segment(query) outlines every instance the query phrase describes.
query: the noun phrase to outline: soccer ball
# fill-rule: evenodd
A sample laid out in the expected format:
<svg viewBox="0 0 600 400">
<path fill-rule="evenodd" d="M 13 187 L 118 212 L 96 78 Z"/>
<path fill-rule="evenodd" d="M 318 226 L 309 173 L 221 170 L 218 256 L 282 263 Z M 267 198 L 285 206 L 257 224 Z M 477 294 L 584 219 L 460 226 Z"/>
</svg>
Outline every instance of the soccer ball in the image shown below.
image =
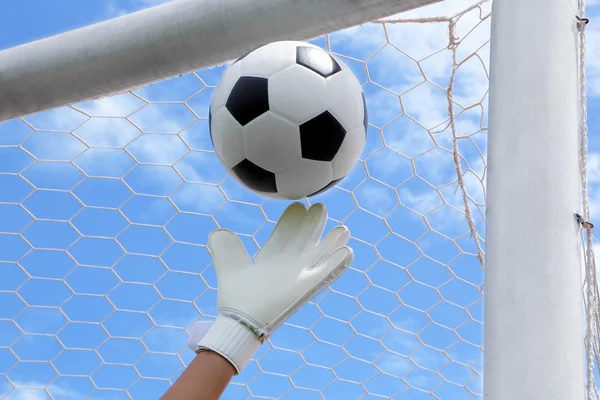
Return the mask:
<svg viewBox="0 0 600 400">
<path fill-rule="evenodd" d="M 209 112 L 210 135 L 217 156 L 229 173 L 246 188 L 267 197 L 282 199 L 298 199 L 320 193 L 332 187 L 346 176 L 358 160 L 365 144 L 367 128 L 367 109 L 361 85 L 349 68 L 341 61 L 319 47 L 304 42 L 282 41 L 262 46 L 237 60 L 225 71 L 213 94 Z"/>
</svg>

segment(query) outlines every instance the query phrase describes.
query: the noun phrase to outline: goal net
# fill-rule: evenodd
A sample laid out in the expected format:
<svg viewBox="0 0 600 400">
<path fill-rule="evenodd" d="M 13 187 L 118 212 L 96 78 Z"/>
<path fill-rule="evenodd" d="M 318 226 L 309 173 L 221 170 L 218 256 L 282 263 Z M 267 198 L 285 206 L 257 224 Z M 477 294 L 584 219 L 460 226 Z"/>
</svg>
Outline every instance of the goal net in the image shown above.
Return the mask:
<svg viewBox="0 0 600 400">
<path fill-rule="evenodd" d="M 250 253 L 255 253 L 267 238 L 288 202 L 262 198 L 243 188 L 227 175 L 215 156 L 208 133 L 208 110 L 212 92 L 227 64 L 188 73 L 127 92 L 8 120 L 0 125 L 0 399 L 159 399 L 195 355 L 185 346 L 193 322 L 216 317 L 216 278 L 206 246 L 207 234 L 218 226 L 238 232 Z M 355 261 L 348 272 L 294 315 L 263 345 L 244 371 L 233 379 L 222 399 L 395 399 L 483 399 L 483 315 L 487 137 L 491 2 L 467 0 L 440 3 L 315 38 L 311 42 L 342 58 L 362 83 L 369 111 L 368 139 L 360 160 L 348 177 L 326 193 L 304 200 L 308 204 L 324 202 L 330 215 L 326 231 L 343 222 L 351 231 Z"/>
</svg>

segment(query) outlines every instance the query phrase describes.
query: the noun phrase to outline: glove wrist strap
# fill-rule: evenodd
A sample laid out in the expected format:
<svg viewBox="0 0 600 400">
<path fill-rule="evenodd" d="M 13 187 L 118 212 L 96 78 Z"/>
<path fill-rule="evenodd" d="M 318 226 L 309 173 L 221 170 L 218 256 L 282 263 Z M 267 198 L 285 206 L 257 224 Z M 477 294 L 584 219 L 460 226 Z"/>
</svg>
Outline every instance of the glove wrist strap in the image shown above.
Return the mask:
<svg viewBox="0 0 600 400">
<path fill-rule="evenodd" d="M 247 328 L 238 322 L 224 316 L 218 316 L 214 323 L 204 337 L 201 339 L 196 348 L 196 352 L 205 349 L 213 351 L 219 354 L 230 362 L 239 374 L 250 360 L 261 344 L 255 335 Z"/>
</svg>

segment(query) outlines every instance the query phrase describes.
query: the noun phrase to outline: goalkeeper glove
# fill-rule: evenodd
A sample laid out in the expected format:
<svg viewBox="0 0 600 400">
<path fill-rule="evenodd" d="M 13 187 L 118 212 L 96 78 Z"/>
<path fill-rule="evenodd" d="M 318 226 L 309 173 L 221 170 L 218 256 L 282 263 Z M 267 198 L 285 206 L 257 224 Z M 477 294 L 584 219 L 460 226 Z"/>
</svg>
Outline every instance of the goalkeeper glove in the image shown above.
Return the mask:
<svg viewBox="0 0 600 400">
<path fill-rule="evenodd" d="M 256 351 L 288 318 L 317 294 L 341 276 L 353 261 L 353 251 L 346 245 L 350 237 L 349 230 L 343 226 L 336 227 L 320 242 L 327 218 L 325 207 L 318 203 L 307 210 L 302 203 L 293 203 L 286 209 L 264 246 L 252 260 L 238 237 L 230 230 L 218 229 L 211 233 L 208 245 L 212 256 L 218 283 L 217 301 L 218 317 L 210 326 L 205 322 L 197 322 L 187 345 L 194 351 L 211 350 L 226 358 L 239 374 Z"/>
</svg>

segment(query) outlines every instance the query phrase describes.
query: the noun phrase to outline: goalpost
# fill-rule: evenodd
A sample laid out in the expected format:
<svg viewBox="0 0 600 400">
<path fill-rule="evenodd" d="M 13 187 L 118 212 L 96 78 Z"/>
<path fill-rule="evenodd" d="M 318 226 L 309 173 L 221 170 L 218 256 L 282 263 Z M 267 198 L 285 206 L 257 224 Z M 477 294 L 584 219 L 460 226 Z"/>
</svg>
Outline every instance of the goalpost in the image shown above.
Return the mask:
<svg viewBox="0 0 600 400">
<path fill-rule="evenodd" d="M 359 1 L 339 0 L 331 1 L 311 0 L 307 1 L 247 0 L 179 0 L 0 52 L 0 121 L 50 108 L 117 93 L 180 74 L 226 62 L 264 43 L 288 39 L 304 40 L 435 2 L 441 0 L 375 0 Z"/>
<path fill-rule="evenodd" d="M 580 257 L 579 227 L 572 214 L 580 208 L 578 135 L 579 127 L 577 24 L 577 1 L 509 0 L 494 2 L 492 18 L 487 211 L 486 245 L 485 338 L 485 393 L 489 399 L 567 398 L 584 399 L 584 362 Z"/>
<path fill-rule="evenodd" d="M 573 214 L 580 209 L 578 141 L 579 117 L 577 0 L 495 0 L 492 13 L 489 103 L 489 138 L 486 209 L 485 317 L 484 396 L 486 400 L 583 399 L 585 391 L 584 348 L 580 227 Z M 284 39 L 306 40 L 441 1 L 435 0 L 180 0 L 0 52 L 0 122 L 61 106 L 126 92 L 165 79 L 229 61 L 261 44 Z M 448 22 L 451 37 L 456 19 L 414 18 L 413 23 Z M 455 102 L 449 90 L 450 110 Z M 460 172 L 460 154 L 454 153 Z M 453 71 L 459 67 L 454 59 Z M 461 38 L 450 37 L 450 43 Z"/>
</svg>

